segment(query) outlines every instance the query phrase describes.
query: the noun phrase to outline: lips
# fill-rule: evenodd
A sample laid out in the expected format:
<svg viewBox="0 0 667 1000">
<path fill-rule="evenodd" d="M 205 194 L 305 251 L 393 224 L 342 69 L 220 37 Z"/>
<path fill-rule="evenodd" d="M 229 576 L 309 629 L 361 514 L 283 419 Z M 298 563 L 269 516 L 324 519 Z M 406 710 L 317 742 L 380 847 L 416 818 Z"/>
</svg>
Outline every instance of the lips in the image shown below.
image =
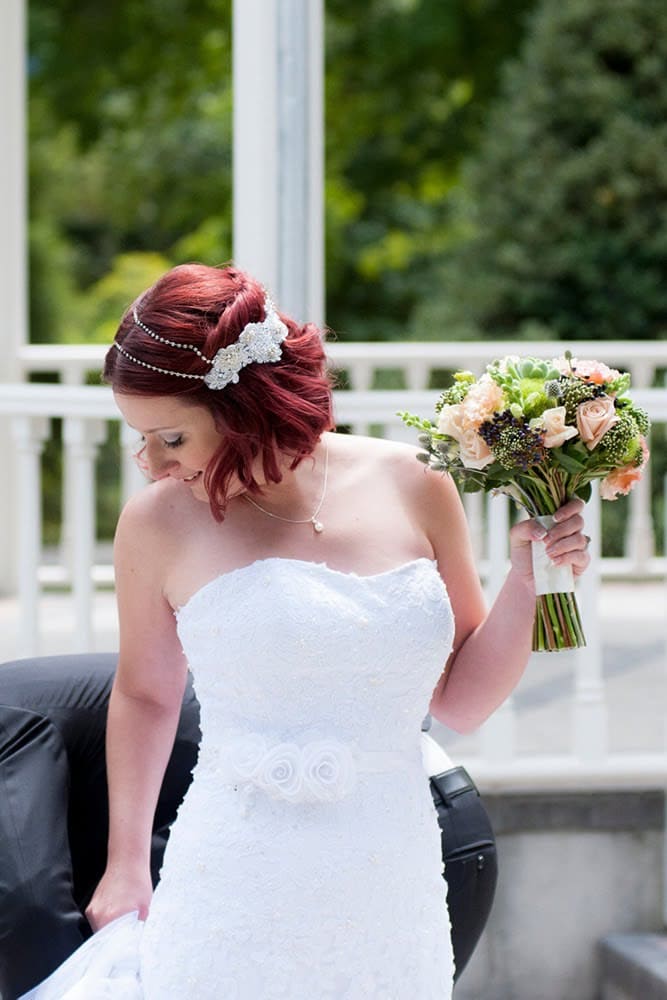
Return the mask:
<svg viewBox="0 0 667 1000">
<path fill-rule="evenodd" d="M 201 471 L 199 471 L 188 477 L 183 477 L 182 481 L 189 484 L 195 481 L 201 475 Z"/>
</svg>

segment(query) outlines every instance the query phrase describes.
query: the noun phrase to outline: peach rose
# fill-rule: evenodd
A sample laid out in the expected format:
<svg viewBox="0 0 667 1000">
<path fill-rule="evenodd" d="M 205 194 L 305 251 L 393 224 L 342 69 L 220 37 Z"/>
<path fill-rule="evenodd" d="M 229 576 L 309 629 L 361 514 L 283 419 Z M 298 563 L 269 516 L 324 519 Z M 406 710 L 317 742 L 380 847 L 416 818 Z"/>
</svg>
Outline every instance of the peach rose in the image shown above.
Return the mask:
<svg viewBox="0 0 667 1000">
<path fill-rule="evenodd" d="M 467 427 L 473 426 L 477 428 L 486 420 L 491 418 L 494 413 L 503 410 L 503 391 L 491 377 L 488 373 L 485 373 L 469 390 L 463 402 L 465 421 Z"/>
<path fill-rule="evenodd" d="M 576 377 L 601 385 L 613 381 L 620 376 L 620 372 L 614 369 L 609 368 L 606 364 L 593 360 L 581 360 L 573 359 L 572 363 Z"/>
<path fill-rule="evenodd" d="M 613 500 L 619 495 L 627 495 L 642 477 L 645 465 L 649 457 L 650 453 L 645 438 L 641 437 L 642 463 L 638 466 L 634 462 L 613 471 L 600 482 L 599 492 L 602 499 Z"/>
<path fill-rule="evenodd" d="M 584 402 L 577 407 L 576 416 L 577 428 L 581 438 L 589 450 L 593 450 L 607 431 L 618 422 L 619 418 L 616 413 L 613 398 L 604 395 Z"/>
<path fill-rule="evenodd" d="M 545 447 L 550 448 L 560 447 L 565 441 L 577 435 L 577 429 L 566 424 L 565 420 L 566 414 L 566 406 L 548 408 L 540 417 L 530 421 L 531 428 L 543 431 L 543 442 Z"/>
<path fill-rule="evenodd" d="M 568 359 L 562 356 L 552 360 L 552 364 L 561 374 L 570 375 L 601 385 L 614 380 L 620 376 L 620 372 L 610 368 L 604 363 L 594 360 L 580 360 L 576 358 Z"/>
<path fill-rule="evenodd" d="M 459 442 L 465 429 L 465 417 L 462 403 L 450 404 L 443 406 L 440 412 L 437 428 L 439 433 L 450 436 Z"/>
<path fill-rule="evenodd" d="M 466 429 L 460 439 L 460 457 L 463 465 L 467 468 L 480 470 L 484 468 L 493 461 L 493 455 L 487 444 L 480 436 L 474 428 Z"/>
</svg>

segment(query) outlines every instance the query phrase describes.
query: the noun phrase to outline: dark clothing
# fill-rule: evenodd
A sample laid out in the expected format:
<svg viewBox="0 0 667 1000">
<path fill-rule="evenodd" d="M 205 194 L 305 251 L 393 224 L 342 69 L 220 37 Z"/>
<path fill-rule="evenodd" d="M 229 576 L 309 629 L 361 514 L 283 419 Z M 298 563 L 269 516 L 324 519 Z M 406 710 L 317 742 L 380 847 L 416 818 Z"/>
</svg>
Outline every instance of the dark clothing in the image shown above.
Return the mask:
<svg viewBox="0 0 667 1000">
<path fill-rule="evenodd" d="M 88 654 L 20 660 L 0 666 L 0 994 L 4 1000 L 12 1000 L 43 979 L 92 933 L 83 913 L 106 865 L 108 818 L 105 758 L 105 726 L 108 699 L 117 659 L 115 654 Z M 156 882 L 168 834 L 197 758 L 199 738 L 198 705 L 188 683 L 174 748 L 165 776 L 155 818 L 151 858 L 152 875 Z"/>
</svg>

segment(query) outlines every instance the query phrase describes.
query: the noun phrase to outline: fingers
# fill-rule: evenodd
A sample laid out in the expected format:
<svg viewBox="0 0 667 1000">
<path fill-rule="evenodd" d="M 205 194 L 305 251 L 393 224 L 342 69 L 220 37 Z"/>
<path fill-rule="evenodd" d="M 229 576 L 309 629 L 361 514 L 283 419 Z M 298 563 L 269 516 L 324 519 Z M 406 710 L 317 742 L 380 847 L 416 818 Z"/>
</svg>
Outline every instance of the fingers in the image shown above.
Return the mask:
<svg viewBox="0 0 667 1000">
<path fill-rule="evenodd" d="M 545 549 L 548 556 L 556 565 L 570 564 L 576 576 L 582 573 L 590 563 L 590 555 L 588 551 L 590 537 L 584 533 L 584 520 L 581 513 L 585 507 L 582 501 L 576 499 L 567 502 L 554 515 L 554 524 L 544 537 Z"/>
<path fill-rule="evenodd" d="M 555 512 L 552 525 L 548 531 L 534 518 L 526 519 L 515 524 L 510 531 L 510 552 L 513 566 L 523 573 L 531 572 L 530 542 L 541 540 L 544 544 L 546 553 L 554 565 L 570 565 L 575 577 L 584 572 L 591 561 L 588 549 L 590 537 L 584 533 L 584 520 L 582 515 L 585 505 L 579 498 L 571 499 Z"/>
<path fill-rule="evenodd" d="M 574 514 L 581 514 L 586 506 L 581 499 L 575 497 L 567 501 L 555 512 L 554 517 L 556 521 L 560 521 L 566 519 Z"/>
</svg>

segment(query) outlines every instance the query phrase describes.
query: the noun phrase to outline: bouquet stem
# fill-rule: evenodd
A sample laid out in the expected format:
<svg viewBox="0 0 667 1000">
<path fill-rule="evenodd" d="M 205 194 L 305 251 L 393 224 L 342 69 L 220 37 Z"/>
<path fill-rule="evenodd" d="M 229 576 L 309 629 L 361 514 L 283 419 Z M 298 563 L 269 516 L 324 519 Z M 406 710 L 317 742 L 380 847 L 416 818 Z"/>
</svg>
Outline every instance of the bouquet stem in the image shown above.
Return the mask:
<svg viewBox="0 0 667 1000">
<path fill-rule="evenodd" d="M 573 592 L 539 594 L 536 600 L 536 609 L 533 632 L 532 651 L 556 651 L 584 647 L 586 643 L 576 599 Z"/>
<path fill-rule="evenodd" d="M 586 645 L 578 607 L 574 593 L 574 577 L 571 567 L 554 564 L 547 555 L 544 543 L 536 540 L 532 542 L 532 557 L 537 598 L 533 634 L 532 651 L 556 651 L 581 647 Z M 553 514 L 532 514 L 545 529 L 549 530 L 554 524 Z"/>
</svg>

